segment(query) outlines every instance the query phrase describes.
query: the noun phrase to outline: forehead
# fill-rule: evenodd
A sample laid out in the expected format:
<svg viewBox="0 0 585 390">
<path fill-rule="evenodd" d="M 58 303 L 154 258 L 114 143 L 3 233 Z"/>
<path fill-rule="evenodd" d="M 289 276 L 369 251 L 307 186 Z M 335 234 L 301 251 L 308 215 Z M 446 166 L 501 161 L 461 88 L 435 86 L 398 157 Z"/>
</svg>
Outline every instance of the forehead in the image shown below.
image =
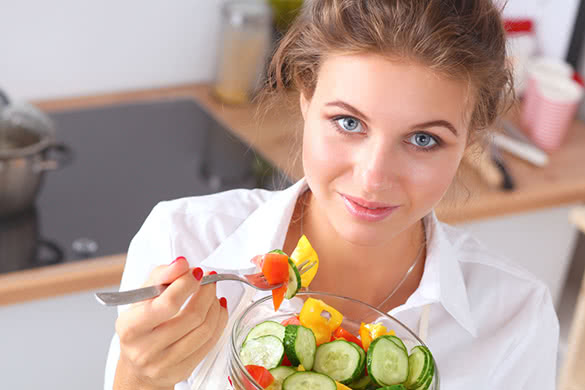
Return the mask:
<svg viewBox="0 0 585 390">
<path fill-rule="evenodd" d="M 446 119 L 450 121 L 463 131 L 466 126 L 471 106 L 468 83 L 444 77 L 426 66 L 412 62 L 394 61 L 382 56 L 373 54 L 354 54 L 350 55 L 329 55 L 323 61 L 319 71 L 317 83 L 313 98 L 324 104 L 330 101 L 341 100 L 354 106 L 374 120 L 412 121 L 419 123 L 426 120 Z"/>
</svg>

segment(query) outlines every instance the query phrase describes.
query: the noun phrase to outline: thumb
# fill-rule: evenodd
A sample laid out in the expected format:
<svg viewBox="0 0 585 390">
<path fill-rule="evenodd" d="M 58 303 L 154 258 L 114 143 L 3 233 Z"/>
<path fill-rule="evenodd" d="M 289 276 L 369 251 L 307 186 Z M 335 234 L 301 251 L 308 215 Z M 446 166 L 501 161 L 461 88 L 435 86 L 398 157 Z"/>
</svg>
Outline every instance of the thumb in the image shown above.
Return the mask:
<svg viewBox="0 0 585 390">
<path fill-rule="evenodd" d="M 174 260 L 171 264 L 165 265 L 161 265 L 155 268 L 151 273 L 147 281 L 143 286 L 149 286 L 159 284 L 169 284 L 183 275 L 189 270 L 189 264 L 185 257 L 181 256 Z"/>
</svg>

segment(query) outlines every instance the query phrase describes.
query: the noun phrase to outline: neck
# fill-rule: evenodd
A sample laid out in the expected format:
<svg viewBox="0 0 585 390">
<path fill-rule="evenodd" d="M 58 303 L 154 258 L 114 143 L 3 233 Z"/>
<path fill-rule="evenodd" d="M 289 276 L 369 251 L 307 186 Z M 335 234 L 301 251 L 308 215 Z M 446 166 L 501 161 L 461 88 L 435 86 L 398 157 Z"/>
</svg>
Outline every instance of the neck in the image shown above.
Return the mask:
<svg viewBox="0 0 585 390">
<path fill-rule="evenodd" d="M 319 255 L 320 264 L 318 272 L 309 289 L 315 291 L 329 292 L 352 297 L 376 306 L 380 305 L 392 292 L 396 286 L 402 283 L 399 288 L 381 309 L 387 311 L 403 303 L 418 286 L 424 267 L 425 248 L 421 250 L 425 237 L 424 226 L 421 219 L 381 245 L 373 247 L 359 246 L 345 240 L 329 224 L 315 223 L 319 219 L 323 222 L 323 217 L 318 215 L 316 207 L 311 207 L 312 196 L 309 191 L 305 200 L 304 215 L 301 219 L 303 208 L 302 204 L 304 196 L 300 197 L 287 237 L 288 245 L 284 245 L 287 253 L 291 252 L 301 234 L 301 228 Z M 415 268 L 410 273 L 403 283 L 403 278 L 418 256 L 420 257 Z M 291 243 L 293 248 L 286 248 Z"/>
</svg>

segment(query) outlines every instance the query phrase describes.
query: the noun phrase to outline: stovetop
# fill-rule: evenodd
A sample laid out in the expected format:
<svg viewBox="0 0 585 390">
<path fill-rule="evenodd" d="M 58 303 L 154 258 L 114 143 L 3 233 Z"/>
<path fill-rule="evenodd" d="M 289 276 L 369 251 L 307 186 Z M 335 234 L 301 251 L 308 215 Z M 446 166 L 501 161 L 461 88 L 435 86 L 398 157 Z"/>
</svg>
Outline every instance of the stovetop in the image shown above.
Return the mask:
<svg viewBox="0 0 585 390">
<path fill-rule="evenodd" d="M 160 201 L 189 196 L 208 194 L 228 189 L 262 187 L 272 189 L 274 182 L 286 185 L 283 181 L 266 178 L 272 173 L 253 150 L 229 132 L 193 100 L 180 100 L 118 105 L 48 114 L 56 124 L 58 141 L 67 145 L 73 152 L 72 161 L 61 169 L 46 173 L 35 207 L 14 217 L 0 221 L 0 241 L 5 248 L 0 250 L 0 272 L 9 272 L 58 263 L 76 261 L 126 252 L 130 241 L 136 233 L 152 208 Z"/>
</svg>

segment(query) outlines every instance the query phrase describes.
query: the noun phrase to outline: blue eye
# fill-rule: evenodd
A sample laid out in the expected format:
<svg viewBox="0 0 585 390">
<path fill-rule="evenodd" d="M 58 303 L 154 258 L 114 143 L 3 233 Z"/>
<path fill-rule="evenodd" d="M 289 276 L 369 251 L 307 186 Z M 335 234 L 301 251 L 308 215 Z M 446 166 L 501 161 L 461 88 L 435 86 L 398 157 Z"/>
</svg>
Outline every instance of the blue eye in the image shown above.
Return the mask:
<svg viewBox="0 0 585 390">
<path fill-rule="evenodd" d="M 346 132 L 353 133 L 359 133 L 363 132 L 361 123 L 358 119 L 349 116 L 345 116 L 334 119 L 338 127 L 342 130 Z"/>
<path fill-rule="evenodd" d="M 423 149 L 431 149 L 437 145 L 438 145 L 438 141 L 434 137 L 426 133 L 420 132 L 412 135 L 409 140 L 411 144 L 412 144 L 416 147 Z"/>
</svg>

